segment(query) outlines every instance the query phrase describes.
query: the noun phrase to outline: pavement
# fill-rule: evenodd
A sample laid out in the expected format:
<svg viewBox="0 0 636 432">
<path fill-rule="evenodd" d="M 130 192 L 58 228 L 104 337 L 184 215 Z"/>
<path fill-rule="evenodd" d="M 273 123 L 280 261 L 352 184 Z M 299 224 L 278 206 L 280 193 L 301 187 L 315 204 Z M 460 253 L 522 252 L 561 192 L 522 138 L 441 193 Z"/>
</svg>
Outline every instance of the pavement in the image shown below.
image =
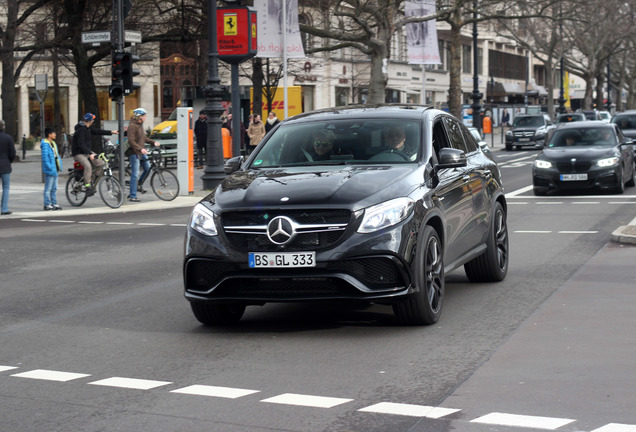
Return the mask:
<svg viewBox="0 0 636 432">
<path fill-rule="evenodd" d="M 203 170 L 195 170 L 193 192 L 183 195 L 183 186 L 179 196 L 175 200 L 166 202 L 159 199 L 149 190 L 143 195 L 139 195 L 141 202 L 137 203 L 125 202 L 119 209 L 111 209 L 104 204 L 98 193 L 88 199 L 85 204 L 80 207 L 71 207 L 66 198 L 65 193 L 66 172 L 73 164 L 73 158 L 63 158 L 63 171 L 58 180 L 58 189 L 57 194 L 58 204 L 63 207 L 63 211 L 47 212 L 43 211 L 43 190 L 44 186 L 41 171 L 40 149 L 37 145 L 34 150 L 26 150 L 26 157 L 22 161 L 22 150 L 18 148 L 19 161 L 14 162 L 11 177 L 9 208 L 12 214 L 0 216 L 0 220 L 5 219 L 27 218 L 47 216 L 67 216 L 138 211 L 166 209 L 181 207 L 192 207 L 202 198 L 210 192 L 203 189 L 201 177 Z M 628 225 L 617 227 L 612 234 L 612 240 L 619 243 L 636 245 L 636 216 Z M 484 139 L 494 152 L 504 150 L 502 128 L 494 128 L 494 134 L 487 134 Z"/>
</svg>

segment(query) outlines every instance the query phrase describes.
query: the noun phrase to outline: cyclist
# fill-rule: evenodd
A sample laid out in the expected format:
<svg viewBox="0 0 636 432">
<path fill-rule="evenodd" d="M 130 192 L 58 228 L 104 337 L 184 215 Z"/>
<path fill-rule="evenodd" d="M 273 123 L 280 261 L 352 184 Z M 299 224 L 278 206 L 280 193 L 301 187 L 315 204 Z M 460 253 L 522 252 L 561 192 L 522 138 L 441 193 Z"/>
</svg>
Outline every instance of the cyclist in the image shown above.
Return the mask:
<svg viewBox="0 0 636 432">
<path fill-rule="evenodd" d="M 145 146 L 145 142 L 158 147 L 158 142 L 151 140 L 147 138 L 143 126 L 143 122 L 145 121 L 147 113 L 144 108 L 139 107 L 133 111 L 133 115 L 129 123 L 127 134 L 129 146 L 128 152 L 131 167 L 130 192 L 128 200 L 132 202 L 141 202 L 137 195 L 137 187 L 139 176 L 140 163 L 143 167 L 143 172 L 141 178 L 145 178 L 150 168 L 150 164 L 148 160 L 148 152 Z"/>
<path fill-rule="evenodd" d="M 86 113 L 83 119 L 75 127 L 75 133 L 72 140 L 72 154 L 75 160 L 79 162 L 84 167 L 84 185 L 87 190 L 87 195 L 93 195 L 95 192 L 95 186 L 92 182 L 92 178 L 93 166 L 95 169 L 95 178 L 99 179 L 102 174 L 104 162 L 97 157 L 96 153 L 91 150 L 91 135 L 107 135 L 118 134 L 117 130 L 110 131 L 91 127 L 95 119 L 95 115 L 91 113 Z"/>
</svg>

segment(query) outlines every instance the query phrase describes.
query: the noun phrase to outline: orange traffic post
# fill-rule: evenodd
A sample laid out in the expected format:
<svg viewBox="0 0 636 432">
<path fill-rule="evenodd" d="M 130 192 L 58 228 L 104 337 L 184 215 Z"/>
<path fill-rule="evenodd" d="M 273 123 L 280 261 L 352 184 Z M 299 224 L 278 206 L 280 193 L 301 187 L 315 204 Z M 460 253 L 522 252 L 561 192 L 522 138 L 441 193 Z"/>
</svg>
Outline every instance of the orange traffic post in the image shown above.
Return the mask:
<svg viewBox="0 0 636 432">
<path fill-rule="evenodd" d="M 232 138 L 228 129 L 224 127 L 222 127 L 222 131 L 223 151 L 223 156 L 226 160 L 227 159 L 232 157 Z"/>
<path fill-rule="evenodd" d="M 492 133 L 492 122 L 490 118 L 490 117 L 487 116 L 483 118 L 483 132 L 484 134 L 488 134 Z"/>
</svg>

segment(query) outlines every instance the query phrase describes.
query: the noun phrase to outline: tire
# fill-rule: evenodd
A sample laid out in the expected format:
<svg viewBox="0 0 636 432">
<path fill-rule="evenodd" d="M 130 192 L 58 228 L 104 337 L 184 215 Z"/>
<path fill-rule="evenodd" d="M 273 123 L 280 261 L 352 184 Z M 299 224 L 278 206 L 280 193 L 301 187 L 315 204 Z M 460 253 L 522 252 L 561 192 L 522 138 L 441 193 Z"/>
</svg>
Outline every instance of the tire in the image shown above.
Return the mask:
<svg viewBox="0 0 636 432">
<path fill-rule="evenodd" d="M 393 311 L 400 322 L 407 325 L 428 325 L 436 323 L 441 315 L 444 296 L 445 284 L 444 265 L 443 260 L 444 252 L 440 237 L 433 227 L 426 225 L 419 234 L 416 254 L 414 263 L 415 269 L 415 277 L 414 284 L 417 291 L 408 298 L 397 303 L 393 304 Z"/>
<path fill-rule="evenodd" d="M 623 175 L 622 170 L 618 176 L 618 183 L 615 189 L 614 188 L 614 193 L 619 194 L 623 194 L 625 189 L 625 185 L 623 181 Z"/>
<path fill-rule="evenodd" d="M 119 208 L 123 204 L 124 198 L 124 194 L 122 190 L 121 186 L 118 180 L 111 176 L 104 176 L 99 182 L 98 187 L 100 195 L 102 199 L 106 205 L 112 208 Z"/>
<path fill-rule="evenodd" d="M 162 200 L 167 201 L 175 200 L 179 193 L 179 183 L 175 174 L 169 170 L 160 168 L 153 172 L 150 178 L 150 184 L 155 195 Z"/>
<path fill-rule="evenodd" d="M 85 190 L 83 186 L 83 178 L 74 173 L 71 173 L 66 183 L 65 191 L 66 195 L 68 201 L 71 206 L 78 207 L 83 205 L 87 199 L 87 195 Z"/>
<path fill-rule="evenodd" d="M 505 145 L 505 150 L 508 151 L 512 151 L 512 145 L 508 144 Z"/>
<path fill-rule="evenodd" d="M 204 325 L 212 326 L 219 325 L 229 325 L 237 323 L 243 315 L 246 308 L 244 304 L 237 303 L 235 304 L 214 304 L 203 302 L 191 302 L 190 305 L 195 318 Z"/>
<path fill-rule="evenodd" d="M 486 251 L 481 255 L 470 261 L 464 265 L 465 271 L 467 276 L 471 282 L 496 282 L 501 281 L 506 277 L 509 263 L 509 237 L 507 227 L 506 214 L 501 204 L 498 201 L 495 206 L 488 236 Z"/>
</svg>

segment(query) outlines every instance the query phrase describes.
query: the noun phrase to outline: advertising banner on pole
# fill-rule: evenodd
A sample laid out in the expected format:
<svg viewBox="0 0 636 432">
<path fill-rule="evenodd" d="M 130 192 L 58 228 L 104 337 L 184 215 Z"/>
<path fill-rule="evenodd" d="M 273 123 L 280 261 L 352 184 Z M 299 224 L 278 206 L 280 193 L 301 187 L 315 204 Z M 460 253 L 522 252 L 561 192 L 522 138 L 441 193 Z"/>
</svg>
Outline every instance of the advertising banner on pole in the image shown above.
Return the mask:
<svg viewBox="0 0 636 432">
<path fill-rule="evenodd" d="M 287 58 L 302 58 L 306 57 L 303 49 L 298 22 L 298 0 L 259 0 L 254 6 L 257 12 L 258 49 L 257 57 L 272 58 L 283 58 L 283 45 L 286 45 Z M 283 14 L 283 6 L 286 10 L 286 14 Z M 283 16 L 287 18 L 283 23 Z M 282 36 L 286 34 L 285 38 Z"/>
<path fill-rule="evenodd" d="M 406 24 L 408 61 L 411 64 L 441 64 L 437 37 L 436 20 L 423 21 L 425 22 L 410 23 Z M 425 16 L 434 14 L 436 10 L 435 0 L 411 0 L 405 2 L 405 14 L 407 17 L 414 16 Z"/>
</svg>

